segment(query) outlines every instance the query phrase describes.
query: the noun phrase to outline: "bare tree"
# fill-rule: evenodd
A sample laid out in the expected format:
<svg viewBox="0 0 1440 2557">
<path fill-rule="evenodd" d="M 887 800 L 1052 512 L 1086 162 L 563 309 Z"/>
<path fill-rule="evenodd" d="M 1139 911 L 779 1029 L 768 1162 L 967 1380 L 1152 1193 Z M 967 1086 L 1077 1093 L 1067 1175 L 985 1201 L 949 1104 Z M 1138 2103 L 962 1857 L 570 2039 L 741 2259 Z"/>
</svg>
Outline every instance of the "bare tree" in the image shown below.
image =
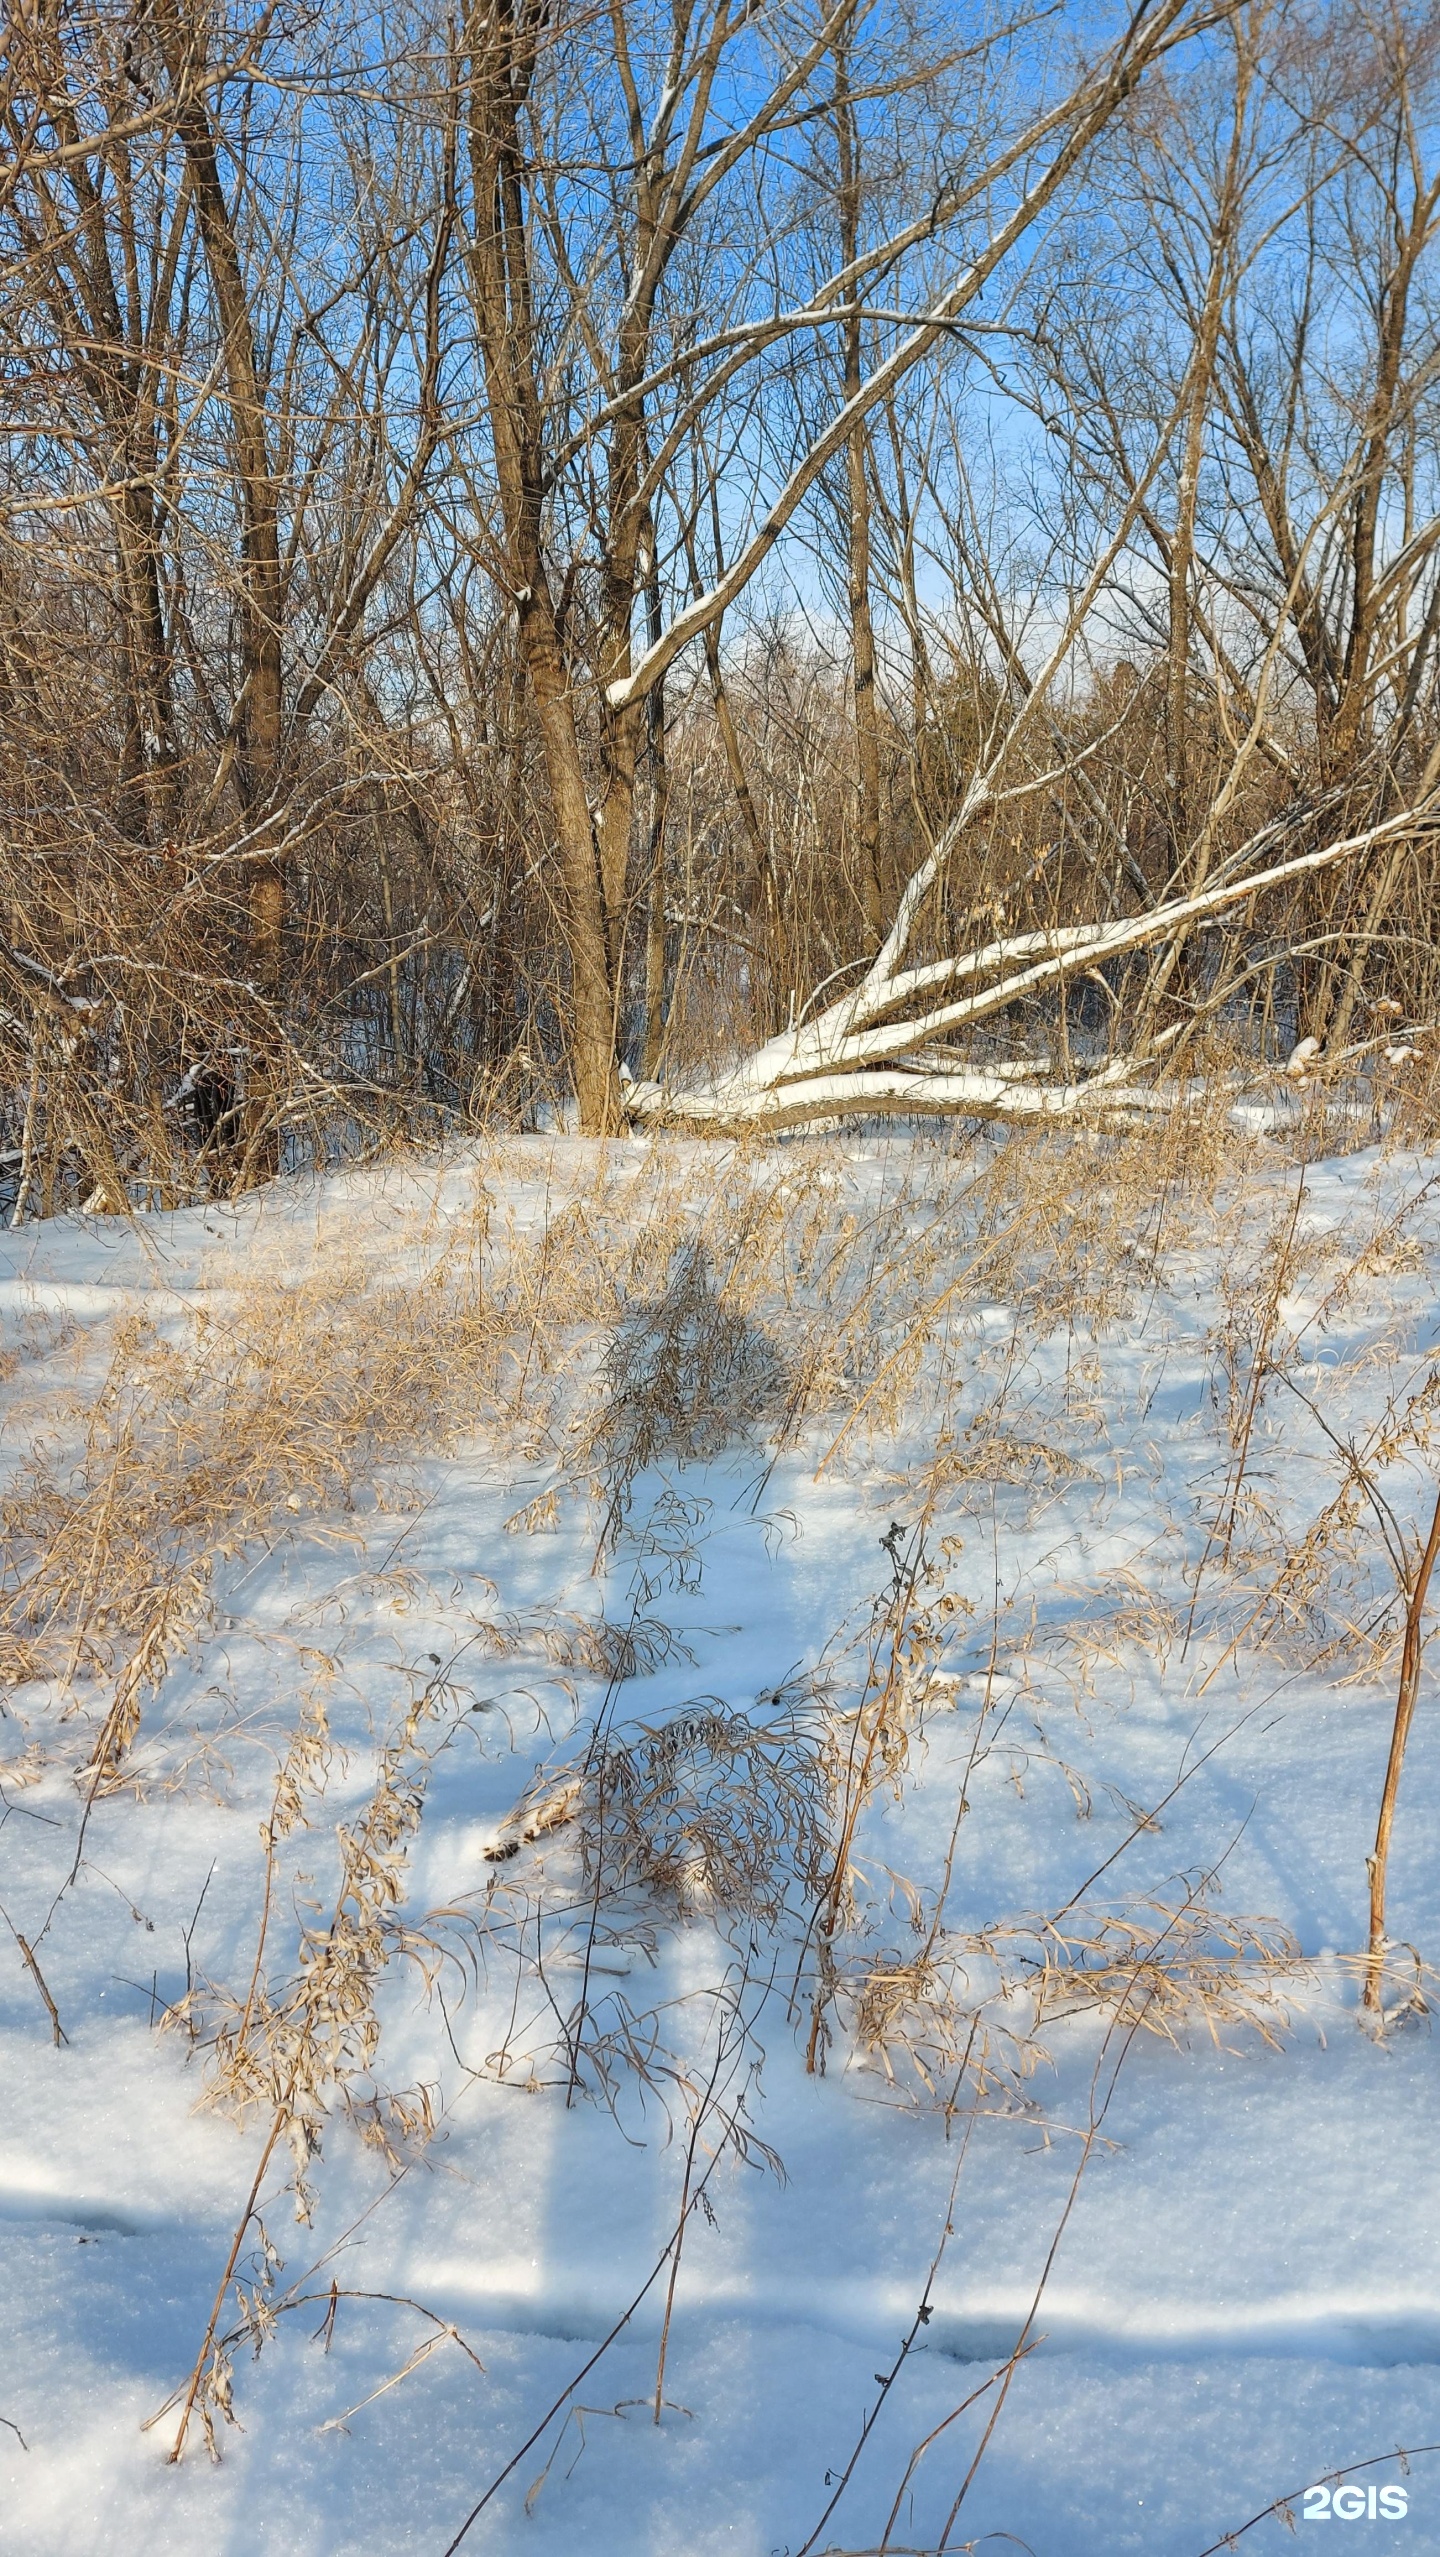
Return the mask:
<svg viewBox="0 0 1440 2557">
<path fill-rule="evenodd" d="M 1147 69 L 1194 21 L 1190 0 L 1160 0 L 1139 10 L 1117 46 L 1054 99 L 1019 109 L 924 213 L 835 268 L 798 308 L 774 293 L 769 252 L 738 272 L 719 246 L 728 200 L 762 184 L 767 141 L 809 115 L 835 111 L 834 60 L 862 21 L 854 0 L 821 12 L 775 57 L 746 14 L 719 0 L 652 23 L 640 8 L 611 12 L 602 49 L 590 25 L 580 107 L 564 42 L 527 8 L 469 15 L 455 75 L 466 105 L 471 177 L 467 269 L 484 372 L 497 504 L 497 569 L 514 603 L 549 770 L 572 969 L 574 1077 L 583 1127 L 616 1126 L 622 1112 L 617 1053 L 637 772 L 647 699 L 678 656 L 750 588 L 833 455 L 853 450 L 865 424 L 1018 250 Z M 634 619 L 651 573 L 653 530 L 687 444 L 748 369 L 821 329 L 855 330 L 857 297 L 880 278 L 902 293 L 911 255 L 944 232 L 956 240 L 951 276 L 757 502 L 713 585 L 674 606 L 667 624 L 636 653 Z M 712 253 L 698 271 L 728 276 L 734 315 L 721 329 L 674 291 L 679 250 L 708 226 Z M 579 164 L 598 175 L 582 191 L 565 174 Z"/>
<path fill-rule="evenodd" d="M 369 1116 L 401 1124 L 576 1099 L 581 1126 L 777 1124 L 847 1108 L 1061 1112 L 1145 1107 L 1158 1075 L 1193 1072 L 1215 1024 L 1345 1059 L 1434 1009 L 1440 608 L 1440 352 L 1433 133 L 1440 37 L 1400 0 L 1302 19 L 1267 0 L 1145 0 L 1093 60 L 1029 27 L 821 0 L 782 20 L 721 0 L 629 0 L 573 17 L 518 0 L 445 19 L 411 0 L 382 30 L 265 5 L 224 25 L 175 1 L 106 0 L 65 21 L 17 16 L 0 58 L 0 797 L 5 824 L 0 1073 L 12 1210 L 244 1183 Z"/>
</svg>

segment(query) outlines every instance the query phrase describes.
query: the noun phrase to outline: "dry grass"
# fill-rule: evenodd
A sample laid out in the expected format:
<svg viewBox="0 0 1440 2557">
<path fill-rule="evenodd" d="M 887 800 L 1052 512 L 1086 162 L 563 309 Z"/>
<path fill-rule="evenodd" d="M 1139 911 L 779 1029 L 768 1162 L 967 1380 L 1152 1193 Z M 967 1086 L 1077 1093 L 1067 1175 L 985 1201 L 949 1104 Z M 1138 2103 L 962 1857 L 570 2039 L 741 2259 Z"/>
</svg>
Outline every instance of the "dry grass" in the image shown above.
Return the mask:
<svg viewBox="0 0 1440 2557">
<path fill-rule="evenodd" d="M 142 1700 L 198 1626 L 216 1567 L 295 1523 L 343 1541 L 344 1516 L 382 1461 L 463 1425 L 478 1395 L 492 1390 L 499 1353 L 499 1328 L 488 1319 L 469 1237 L 449 1243 L 414 1286 L 376 1286 L 344 1250 L 325 1253 L 318 1269 L 297 1283 L 278 1275 L 236 1286 L 228 1303 L 200 1307 L 186 1336 L 176 1342 L 139 1320 L 121 1326 L 77 1456 L 59 1459 L 41 1442 L 4 1499 L 5 1595 L 0 1615 L 0 1673 L 14 1684 L 58 1681 L 69 1710 L 85 1686 L 113 1686 L 94 1757 L 106 1781 L 116 1775 L 139 1726 Z"/>
<path fill-rule="evenodd" d="M 483 1889 L 427 1914 L 408 1910 L 407 1868 L 434 1757 L 464 1709 L 448 1669 L 420 1678 L 378 1748 L 368 1798 L 337 1833 L 328 1917 L 296 1923 L 284 1881 L 334 1777 L 333 1657 L 293 1683 L 267 1823 L 258 1939 L 239 1981 L 198 1983 L 171 2015 L 207 2048 L 211 2100 L 266 2118 L 303 2212 L 326 2121 L 338 2113 L 394 2158 L 432 2128 L 433 2092 L 382 2083 L 379 1982 L 401 1952 L 427 1983 L 508 1983 L 509 2029 L 465 2062 L 477 2075 L 701 2118 L 706 1991 L 644 1999 L 643 1976 L 673 1929 L 712 1929 L 720 1972 L 760 1940 L 811 2066 L 860 2065 L 904 2101 L 1033 2113 L 1036 2069 L 1087 2014 L 1142 2013 L 1147 2033 L 1277 2039 L 1304 1981 L 1295 1946 L 1267 1920 L 1222 1914 L 1201 1884 L 1099 1898 L 957 1926 L 948 1909 L 958 1843 L 983 1769 L 1068 1785 L 1077 1819 L 1091 1815 L 1084 1723 L 1128 1676 L 1165 1668 L 1191 1640 L 1216 1664 L 1262 1642 L 1372 1671 L 1394 1639 L 1393 1583 L 1378 1605 L 1373 1521 L 1396 1472 L 1429 1444 L 1436 1382 L 1424 1375 L 1361 1445 L 1310 1433 L 1318 1497 L 1307 1520 L 1264 1488 L 1273 1432 L 1284 1430 L 1302 1364 L 1280 1312 L 1298 1288 L 1324 1315 L 1356 1310 L 1414 1262 L 1404 1211 L 1322 1244 L 1301 1223 L 1297 1172 L 1273 1143 L 1183 1110 L 1142 1133 L 931 1143 L 888 1157 L 879 1191 L 856 1187 L 850 1138 L 757 1150 L 682 1145 L 600 1151 L 527 1229 L 484 1162 L 464 1209 L 365 1232 L 321 1221 L 310 1265 L 221 1271 L 187 1327 L 123 1326 L 72 1453 L 55 1425 L 10 1483 L 0 1665 L 29 1689 L 52 1751 L 82 1715 L 86 1789 L 135 1779 L 141 1717 L 183 1648 L 200 1643 L 221 1569 L 293 1532 L 344 1545 L 377 1482 L 466 1439 L 516 1492 L 517 1534 L 583 1517 L 598 1563 L 630 1570 L 629 1615 L 471 1606 L 464 1639 L 483 1658 L 549 1666 L 604 1687 L 495 1835 Z M 628 1683 L 679 1656 L 665 1593 L 698 1585 L 708 1514 L 691 1469 L 736 1455 L 760 1480 L 781 1448 L 882 1487 L 896 1514 L 870 1589 L 810 1665 L 749 1705 L 702 1696 L 660 1716 L 627 1710 Z M 1202 1583 L 1183 1578 L 1184 1520 L 1156 1561 L 1056 1590 L 1047 1618 L 1021 1588 L 1001 1600 L 1004 1546 L 1060 1504 L 1107 1499 L 1114 1457 L 1099 1365 L 1107 1338 L 1144 1320 L 1170 1259 L 1205 1231 L 1227 1266 L 1224 1322 L 1206 1347 L 1231 1468 L 1210 1490 Z M 917 1778 L 941 1716 L 961 1767 L 948 1857 L 913 1877 L 876 1861 L 873 1815 Z M 239 2247 L 260 2212 L 258 2178 L 191 2385 L 207 2433 L 228 2412 Z M 1155 1833 L 1154 1809 L 1116 1794 L 1134 1840 Z M 240 2320 L 264 2328 L 263 2281 Z"/>
</svg>

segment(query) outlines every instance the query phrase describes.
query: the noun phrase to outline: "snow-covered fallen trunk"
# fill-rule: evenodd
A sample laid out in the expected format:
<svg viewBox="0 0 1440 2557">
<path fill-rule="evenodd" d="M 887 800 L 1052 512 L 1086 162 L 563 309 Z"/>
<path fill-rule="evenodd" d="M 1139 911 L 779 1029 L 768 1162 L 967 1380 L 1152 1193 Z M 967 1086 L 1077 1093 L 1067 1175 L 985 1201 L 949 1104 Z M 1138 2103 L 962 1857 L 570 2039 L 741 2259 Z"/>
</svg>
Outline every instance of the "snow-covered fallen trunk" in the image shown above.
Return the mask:
<svg viewBox="0 0 1440 2557">
<path fill-rule="evenodd" d="M 927 896 L 942 874 L 970 814 L 964 811 L 907 886 L 891 934 L 858 986 L 806 1021 L 772 1039 L 724 1075 L 690 1090 L 631 1080 L 625 1087 L 626 1108 L 635 1123 L 660 1122 L 721 1133 L 752 1127 L 776 1128 L 850 1113 L 950 1113 L 986 1118 L 1066 1117 L 1097 1109 L 1128 1114 L 1170 1104 L 1140 1077 L 1153 1072 L 1176 1033 L 1160 1033 L 1084 1079 L 1059 1081 L 997 1065 L 903 1063 L 1020 1000 L 1094 972 L 1108 960 L 1163 943 L 1266 892 L 1397 843 L 1440 833 L 1440 806 L 1433 798 L 1359 833 L 1259 869 L 1238 855 L 1230 875 L 1197 894 L 1111 921 L 1014 935 L 916 967 L 903 964 Z M 1247 848 L 1252 860 L 1275 836 L 1269 828 Z"/>
<path fill-rule="evenodd" d="M 1083 1080 L 1048 1084 L 998 1065 L 986 1069 L 894 1066 L 849 1073 L 824 1073 L 759 1089 L 739 1111 L 725 1095 L 712 1089 L 674 1096 L 657 1085 L 630 1083 L 625 1092 L 636 1120 L 663 1119 L 687 1127 L 703 1126 L 725 1134 L 741 1125 L 772 1130 L 842 1115 L 945 1114 L 996 1120 L 1075 1116 L 1085 1111 L 1127 1116 L 1168 1108 L 1171 1095 L 1155 1086 L 1134 1081 L 1138 1061 L 1126 1056 Z"/>
</svg>

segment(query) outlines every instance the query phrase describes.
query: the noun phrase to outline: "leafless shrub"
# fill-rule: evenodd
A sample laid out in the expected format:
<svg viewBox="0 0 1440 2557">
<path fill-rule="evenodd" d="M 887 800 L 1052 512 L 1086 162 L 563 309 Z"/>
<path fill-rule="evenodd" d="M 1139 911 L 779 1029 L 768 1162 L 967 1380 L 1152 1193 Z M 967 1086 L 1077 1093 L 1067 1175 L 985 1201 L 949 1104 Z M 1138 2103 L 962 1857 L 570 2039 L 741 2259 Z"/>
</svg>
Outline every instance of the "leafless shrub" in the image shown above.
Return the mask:
<svg viewBox="0 0 1440 2557">
<path fill-rule="evenodd" d="M 590 1451 L 599 1458 L 606 1490 L 606 1536 L 612 1538 L 626 1510 L 636 1476 L 663 1458 L 699 1463 L 718 1455 L 738 1437 L 777 1417 L 785 1399 L 785 1366 L 768 1334 L 727 1297 L 724 1284 L 717 1284 L 704 1243 L 696 1240 L 675 1253 L 661 1296 L 626 1307 L 609 1346 L 602 1371 L 602 1397 L 590 1440 Z"/>
<path fill-rule="evenodd" d="M 771 1924 L 817 1886 L 826 1856 L 832 1743 L 813 1700 L 790 1699 L 741 1714 L 710 1698 L 691 1703 L 661 1724 L 635 1723 L 589 1746 L 575 1774 L 548 1783 L 538 1808 L 526 1818 L 527 1833 L 537 1835 L 548 1805 L 564 1801 L 587 1883 L 602 1883 L 609 1903 L 632 1892 L 665 1916 L 756 1919 Z"/>
<path fill-rule="evenodd" d="M 300 1926 L 298 1970 L 284 1988 L 272 1996 L 262 1968 L 276 1842 L 300 1816 L 300 1788 L 323 1764 L 323 1733 L 309 1732 L 283 1767 L 267 1841 L 267 1889 L 254 1970 L 243 2007 L 212 1984 L 186 2001 L 186 2020 L 194 2024 L 198 2009 L 213 2053 L 206 2100 L 244 2114 L 253 2106 L 269 2116 L 268 2131 L 187 2386 L 171 2461 L 182 2457 L 191 2417 L 198 2411 L 212 2456 L 218 2456 L 215 2421 L 234 2422 L 232 2348 L 239 2335 L 258 2353 L 273 2325 L 269 2300 L 280 2261 L 259 2214 L 262 2186 L 278 2147 L 289 2146 L 295 2217 L 308 2224 L 316 2201 L 309 2171 L 320 2156 L 327 2121 L 337 2107 L 351 2118 L 362 2139 L 395 2161 L 397 2142 L 429 2138 L 435 2118 L 431 2089 L 386 2090 L 370 2082 L 380 2036 L 375 1991 L 400 1938 L 394 1916 L 403 1891 L 406 1852 L 421 1817 L 436 1721 L 456 1703 L 443 1675 L 429 1681 L 411 1703 L 381 1756 L 370 1798 L 357 1820 L 338 1829 L 339 1875 L 327 1924 Z M 248 2291 L 235 2279 L 242 2248 L 253 2227 L 264 2259 L 261 2279 Z M 240 2318 L 233 2337 L 219 2334 L 232 2285 Z"/>
<path fill-rule="evenodd" d="M 334 1520 L 387 1451 L 408 1450 L 437 1427 L 473 1426 L 475 1397 L 493 1381 L 498 1343 L 463 1253 L 438 1256 L 418 1287 L 376 1286 L 341 1255 L 300 1285 L 260 1280 L 240 1290 L 229 1312 L 199 1311 L 191 1338 L 175 1344 L 136 1322 L 121 1326 L 78 1461 L 58 1466 L 41 1443 L 0 1506 L 6 1539 L 0 1661 L 11 1680 L 61 1679 L 72 1698 L 77 1680 L 116 1681 L 92 1765 L 102 1784 L 115 1779 L 139 1729 L 142 1701 L 202 1619 L 215 1570 L 283 1518 L 333 1540 L 349 1532 Z"/>
</svg>

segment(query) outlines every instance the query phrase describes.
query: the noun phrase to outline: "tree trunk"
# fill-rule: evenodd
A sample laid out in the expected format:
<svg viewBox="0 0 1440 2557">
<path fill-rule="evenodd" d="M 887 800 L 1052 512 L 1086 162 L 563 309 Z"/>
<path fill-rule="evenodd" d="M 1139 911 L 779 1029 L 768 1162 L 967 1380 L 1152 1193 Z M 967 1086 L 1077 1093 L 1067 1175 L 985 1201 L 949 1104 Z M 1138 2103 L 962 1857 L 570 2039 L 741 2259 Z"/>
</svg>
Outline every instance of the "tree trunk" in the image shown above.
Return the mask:
<svg viewBox="0 0 1440 2557">
<path fill-rule="evenodd" d="M 274 1015 L 284 1000 L 286 901 L 284 865 L 265 837 L 278 824 L 284 727 L 283 696 L 284 579 L 281 560 L 278 487 L 268 441 L 267 395 L 233 211 L 224 188 L 216 133 L 203 95 L 194 84 L 199 41 L 182 21 L 173 0 L 166 0 L 158 22 L 177 105 L 175 119 L 200 231 L 220 332 L 241 540 L 241 684 L 236 709 L 236 786 L 251 838 L 248 902 L 251 977 L 257 994 Z M 280 1164 L 281 1059 L 273 1033 L 269 1045 L 250 1056 L 236 1181 L 244 1187 L 274 1175 Z"/>
<path fill-rule="evenodd" d="M 543 548 L 545 481 L 542 409 L 535 369 L 524 164 L 518 117 L 533 69 L 532 39 L 500 17 L 476 10 L 467 23 L 469 148 L 474 219 L 466 269 L 484 371 L 495 465 L 521 653 L 529 680 L 553 804 L 562 886 L 562 919 L 570 966 L 569 1053 L 582 1133 L 604 1135 L 622 1124 L 616 1049 L 618 994 L 610 930 L 611 910 L 586 783 L 574 698 Z M 609 840 L 612 869 L 617 825 L 612 817 Z"/>
<path fill-rule="evenodd" d="M 658 1072 L 664 1041 L 666 919 L 665 896 L 665 833 L 669 796 L 669 773 L 666 742 L 665 684 L 662 678 L 649 695 L 647 705 L 651 785 L 648 861 L 648 898 L 645 961 L 645 1009 L 641 1068 L 645 1079 L 653 1079 Z M 653 645 L 663 627 L 658 565 L 652 553 L 650 573 L 647 583 L 647 636 Z"/>
<path fill-rule="evenodd" d="M 851 644 L 857 779 L 857 864 L 867 952 L 878 951 L 885 931 L 879 868 L 881 780 L 875 644 L 871 599 L 871 523 L 867 465 L 867 429 L 858 418 L 846 443 L 847 591 Z M 842 266 L 850 268 L 858 254 L 861 183 L 860 143 L 849 90 L 847 52 L 842 44 L 836 50 L 836 124 L 839 159 L 839 204 Z M 851 309 L 843 322 L 844 399 L 847 405 L 858 399 L 863 377 L 861 322 L 858 310 Z"/>
</svg>

